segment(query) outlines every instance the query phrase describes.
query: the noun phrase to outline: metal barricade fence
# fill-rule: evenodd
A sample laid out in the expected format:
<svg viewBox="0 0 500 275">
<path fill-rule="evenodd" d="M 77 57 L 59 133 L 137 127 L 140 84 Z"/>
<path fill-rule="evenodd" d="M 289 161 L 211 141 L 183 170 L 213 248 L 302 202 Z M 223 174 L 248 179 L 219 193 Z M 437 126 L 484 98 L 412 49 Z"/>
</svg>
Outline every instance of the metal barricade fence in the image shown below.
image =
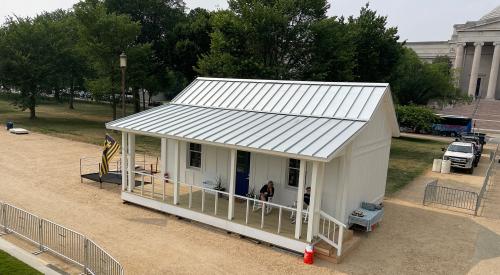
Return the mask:
<svg viewBox="0 0 500 275">
<path fill-rule="evenodd" d="M 36 216 L 28 212 L 10 205 L 8 204 L 2 204 L 2 210 L 4 219 L 3 221 L 4 229 L 6 233 L 13 233 L 27 240 L 36 244 L 41 244 L 40 225 L 41 220 Z"/>
<path fill-rule="evenodd" d="M 79 233 L 47 220 L 41 218 L 28 212 L 8 204 L 0 203 L 0 226 L 5 234 L 12 233 L 23 238 L 39 247 L 40 251 L 34 254 L 48 251 L 69 261 L 83 268 L 84 273 L 98 275 L 102 274 L 119 275 L 123 275 L 124 271 L 119 262 L 92 241 L 88 239 L 83 235 Z"/>
<path fill-rule="evenodd" d="M 86 271 L 92 274 L 102 274 L 119 275 L 123 274 L 123 269 L 117 261 L 91 240 L 87 240 L 86 243 L 85 256 L 87 264 L 85 267 Z"/>
<path fill-rule="evenodd" d="M 469 191 L 446 187 L 437 185 L 437 181 L 434 181 L 426 185 L 424 196 L 423 205 L 434 204 L 438 204 L 458 208 L 473 211 L 475 211 L 478 199 L 478 193 Z"/>
<path fill-rule="evenodd" d="M 47 220 L 42 220 L 42 243 L 43 249 L 46 249 L 65 258 L 66 259 L 77 264 L 81 265 L 85 263 L 84 250 L 85 236 L 72 230 L 66 228 Z"/>
</svg>

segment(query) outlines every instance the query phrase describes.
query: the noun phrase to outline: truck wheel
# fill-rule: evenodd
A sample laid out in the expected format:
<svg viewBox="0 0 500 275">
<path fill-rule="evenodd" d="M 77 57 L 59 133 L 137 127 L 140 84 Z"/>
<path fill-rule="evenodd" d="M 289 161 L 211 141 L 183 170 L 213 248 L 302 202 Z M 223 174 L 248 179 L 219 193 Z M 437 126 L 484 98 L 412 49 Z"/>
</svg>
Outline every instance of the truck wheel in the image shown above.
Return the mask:
<svg viewBox="0 0 500 275">
<path fill-rule="evenodd" d="M 468 173 L 472 175 L 474 171 L 474 167 L 471 167 L 468 171 Z"/>
</svg>

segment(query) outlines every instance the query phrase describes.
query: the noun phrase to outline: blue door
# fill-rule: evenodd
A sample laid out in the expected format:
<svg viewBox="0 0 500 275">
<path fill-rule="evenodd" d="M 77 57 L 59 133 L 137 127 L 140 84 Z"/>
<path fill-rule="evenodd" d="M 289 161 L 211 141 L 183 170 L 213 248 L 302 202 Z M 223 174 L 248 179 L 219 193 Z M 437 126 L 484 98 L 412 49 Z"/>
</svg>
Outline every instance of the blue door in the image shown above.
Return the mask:
<svg viewBox="0 0 500 275">
<path fill-rule="evenodd" d="M 235 194 L 243 196 L 247 196 L 249 189 L 249 184 L 250 162 L 250 152 L 241 151 L 237 151 L 236 175 Z"/>
</svg>

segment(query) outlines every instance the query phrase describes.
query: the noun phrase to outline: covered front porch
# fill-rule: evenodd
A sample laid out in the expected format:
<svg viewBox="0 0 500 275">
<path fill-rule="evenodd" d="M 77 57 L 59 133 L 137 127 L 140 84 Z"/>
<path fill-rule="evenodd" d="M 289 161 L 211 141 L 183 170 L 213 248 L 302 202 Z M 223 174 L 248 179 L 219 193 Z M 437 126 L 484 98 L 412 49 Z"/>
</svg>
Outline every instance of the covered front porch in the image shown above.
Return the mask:
<svg viewBox="0 0 500 275">
<path fill-rule="evenodd" d="M 228 171 L 227 182 L 223 189 L 213 185 L 204 177 L 202 181 L 194 176 L 188 180 L 189 170 L 185 170 L 186 162 L 186 143 L 182 146 L 183 141 L 174 139 L 161 138 L 161 152 L 160 161 L 161 173 L 156 174 L 135 168 L 135 134 L 122 132 L 122 156 L 128 156 L 121 161 L 122 183 L 122 200 L 199 222 L 298 252 L 303 252 L 306 244 L 315 242 L 321 239 L 336 248 L 338 256 L 342 250 L 342 236 L 347 226 L 320 209 L 323 186 L 324 168 L 326 164 L 301 158 L 298 174 L 298 185 L 294 192 L 293 199 L 277 199 L 273 201 L 262 201 L 256 196 L 236 192 L 239 168 L 238 149 L 227 148 L 229 157 L 227 161 Z M 306 177 L 311 190 L 310 206 L 305 205 L 303 198 L 306 186 Z M 247 192 L 257 194 L 259 189 Z M 139 181 L 141 185 L 135 186 L 134 181 Z"/>
</svg>

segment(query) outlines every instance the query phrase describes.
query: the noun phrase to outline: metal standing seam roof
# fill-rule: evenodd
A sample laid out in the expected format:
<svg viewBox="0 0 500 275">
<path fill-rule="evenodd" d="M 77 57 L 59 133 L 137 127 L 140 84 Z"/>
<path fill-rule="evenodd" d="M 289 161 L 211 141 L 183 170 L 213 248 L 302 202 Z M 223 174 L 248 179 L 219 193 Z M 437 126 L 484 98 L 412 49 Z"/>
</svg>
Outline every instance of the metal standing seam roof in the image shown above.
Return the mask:
<svg viewBox="0 0 500 275">
<path fill-rule="evenodd" d="M 140 134 L 179 139 L 201 143 L 232 147 L 244 150 L 273 153 L 295 158 L 305 158 L 329 162 L 333 154 L 361 130 L 368 122 L 388 88 L 388 84 L 335 83 L 223 79 L 198 78 L 174 99 L 171 103 L 130 116 L 107 123 L 106 128 Z"/>
</svg>

